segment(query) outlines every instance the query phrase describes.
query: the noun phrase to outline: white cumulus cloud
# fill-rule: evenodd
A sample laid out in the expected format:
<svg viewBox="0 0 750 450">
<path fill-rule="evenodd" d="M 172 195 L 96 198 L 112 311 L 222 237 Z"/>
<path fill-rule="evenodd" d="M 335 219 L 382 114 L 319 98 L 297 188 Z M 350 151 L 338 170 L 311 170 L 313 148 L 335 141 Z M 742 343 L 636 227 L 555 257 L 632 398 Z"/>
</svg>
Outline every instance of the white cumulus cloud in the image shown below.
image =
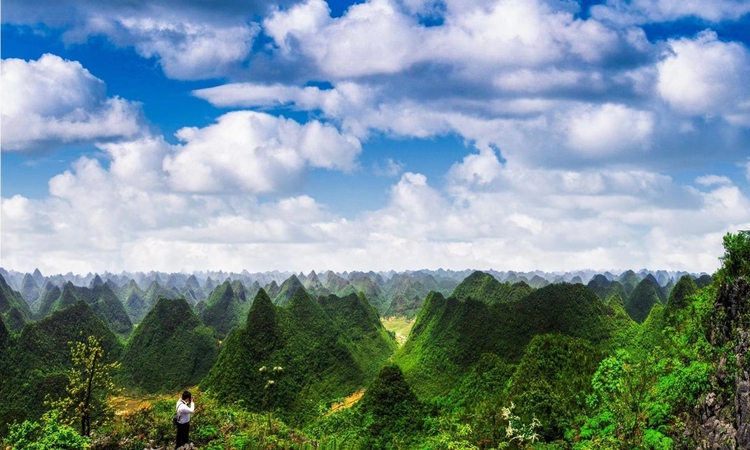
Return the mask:
<svg viewBox="0 0 750 450">
<path fill-rule="evenodd" d="M 37 60 L 6 59 L 2 61 L 2 147 L 4 151 L 25 151 L 77 142 L 132 137 L 142 132 L 141 110 L 139 105 L 117 97 L 107 97 L 104 82 L 95 77 L 78 62 L 65 60 L 55 55 L 45 54 Z"/>
<path fill-rule="evenodd" d="M 166 75 L 175 79 L 197 79 L 219 77 L 226 75 L 248 57 L 254 38 L 259 30 L 258 25 L 219 25 L 208 23 L 175 20 L 167 17 L 156 19 L 145 17 L 122 17 L 110 22 L 101 23 L 95 19 L 86 34 L 100 33 L 111 36 L 114 41 L 124 45 L 133 45 L 138 54 L 146 58 L 154 57 L 158 59 Z"/>
<path fill-rule="evenodd" d="M 216 192 L 238 190 L 253 193 L 269 193 L 293 187 L 306 167 L 351 171 L 356 167 L 356 157 L 361 151 L 361 144 L 355 137 L 340 134 L 336 128 L 313 120 L 303 125 L 292 120 L 252 111 L 238 111 L 225 114 L 218 118 L 216 123 L 203 128 L 184 128 L 178 131 L 177 136 L 183 143 L 177 147 L 175 153 L 165 158 L 163 166 L 168 175 L 170 186 L 178 191 L 195 192 Z"/>
<path fill-rule="evenodd" d="M 727 20 L 736 20 L 750 12 L 750 4 L 742 0 L 714 0 L 710 1 L 694 0 L 683 0 L 679 1 L 667 0 L 608 0 L 602 5 L 593 5 L 590 11 L 594 17 L 623 24 L 638 24 L 658 22 L 668 22 L 690 17 L 698 18 L 712 22 L 719 22 Z"/>
<path fill-rule="evenodd" d="M 684 114 L 709 117 L 720 116 L 731 122 L 750 126 L 750 85 L 747 80 L 750 69 L 750 56 L 747 49 L 739 43 L 719 41 L 715 32 L 705 31 L 692 38 L 684 38 L 668 41 L 673 53 L 658 64 L 659 76 L 657 88 L 660 95 L 672 108 Z"/>
<path fill-rule="evenodd" d="M 628 149 L 641 149 L 648 148 L 653 130 L 655 121 L 654 116 L 651 112 L 632 109 L 622 105 L 608 103 L 598 107 L 584 107 L 574 111 L 569 123 L 568 136 L 568 142 L 571 147 L 589 156 L 600 156 L 615 153 Z"/>
</svg>

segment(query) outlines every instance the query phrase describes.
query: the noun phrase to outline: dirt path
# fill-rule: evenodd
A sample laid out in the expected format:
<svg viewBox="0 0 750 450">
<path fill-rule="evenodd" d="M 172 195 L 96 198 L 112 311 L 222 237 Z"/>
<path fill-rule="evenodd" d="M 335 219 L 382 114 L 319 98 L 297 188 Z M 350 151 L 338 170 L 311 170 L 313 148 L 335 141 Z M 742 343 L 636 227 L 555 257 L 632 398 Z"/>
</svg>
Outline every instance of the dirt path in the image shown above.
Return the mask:
<svg viewBox="0 0 750 450">
<path fill-rule="evenodd" d="M 365 388 L 361 390 L 356 392 L 345 398 L 343 402 L 337 403 L 332 404 L 331 409 L 331 413 L 339 411 L 343 409 L 349 408 L 358 402 L 363 396 L 365 392 Z"/>
</svg>

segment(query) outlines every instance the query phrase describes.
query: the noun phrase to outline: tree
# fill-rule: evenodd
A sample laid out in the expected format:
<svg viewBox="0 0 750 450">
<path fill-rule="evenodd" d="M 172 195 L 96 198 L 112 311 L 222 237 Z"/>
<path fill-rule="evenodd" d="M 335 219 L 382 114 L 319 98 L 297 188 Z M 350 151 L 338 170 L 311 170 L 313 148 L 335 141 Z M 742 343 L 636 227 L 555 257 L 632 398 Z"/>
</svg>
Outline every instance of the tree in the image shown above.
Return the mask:
<svg viewBox="0 0 750 450">
<path fill-rule="evenodd" d="M 720 259 L 722 262 L 722 266 L 718 273 L 720 281 L 732 281 L 740 277 L 750 277 L 750 230 L 739 230 L 736 234 L 728 233 L 723 237 L 723 244 L 725 251 L 724 255 Z"/>
<path fill-rule="evenodd" d="M 92 422 L 96 425 L 105 421 L 113 415 L 107 401 L 109 396 L 119 393 L 120 389 L 116 387 L 113 378 L 113 373 L 120 368 L 120 362 L 105 363 L 105 353 L 100 340 L 94 336 L 89 336 L 86 341 L 70 342 L 72 366 L 67 372 L 68 384 L 66 388 L 67 396 L 55 401 L 48 399 L 48 405 L 63 412 L 62 422 L 73 426 L 76 422 L 80 422 L 80 435 L 89 436 L 91 432 Z"/>
</svg>

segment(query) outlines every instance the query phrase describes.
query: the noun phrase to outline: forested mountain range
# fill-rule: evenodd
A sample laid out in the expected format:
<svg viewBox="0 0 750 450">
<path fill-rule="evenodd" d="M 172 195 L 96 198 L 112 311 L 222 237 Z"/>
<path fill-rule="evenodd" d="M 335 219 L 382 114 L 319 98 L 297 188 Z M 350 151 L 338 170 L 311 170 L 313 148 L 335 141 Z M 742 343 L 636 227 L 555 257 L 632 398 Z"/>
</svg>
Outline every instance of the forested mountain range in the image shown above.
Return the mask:
<svg viewBox="0 0 750 450">
<path fill-rule="evenodd" d="M 680 448 L 730 435 L 737 445 L 742 431 L 728 419 L 743 413 L 734 406 L 745 386 L 742 376 L 727 375 L 727 360 L 744 362 L 748 292 L 743 269 L 721 270 L 714 275 L 626 270 L 621 274 L 582 272 L 555 274 L 482 271 L 352 272 L 233 274 L 228 273 L 43 275 L 0 270 L 0 399 L 0 442 L 14 422 L 42 420 L 50 397 L 65 396 L 67 375 L 73 366 L 69 344 L 95 335 L 106 348 L 107 360 L 121 363 L 115 380 L 130 395 L 169 393 L 196 386 L 230 418 L 240 412 L 269 413 L 307 435 L 301 442 L 346 443 L 354 448 L 450 448 L 496 448 L 506 443 L 512 448 L 581 448 Z M 381 317 L 391 315 L 414 320 L 408 339 L 399 347 L 392 332 L 385 330 Z M 361 401 L 342 411 L 333 405 L 358 392 Z M 116 420 L 101 432 L 116 435 L 129 432 Z M 213 429 L 241 433 L 235 426 L 212 422 Z M 217 438 L 205 431 L 205 445 Z M 713 416 L 696 413 L 700 405 Z M 508 428 L 522 434 L 504 436 Z"/>
<path fill-rule="evenodd" d="M 404 272 L 324 272 L 320 275 L 313 271 L 306 275 L 274 271 L 262 273 L 197 272 L 192 274 L 153 272 L 88 274 L 84 276 L 71 274 L 45 276 L 37 269 L 31 274 L 0 268 L 0 274 L 5 281 L 4 293 L 10 288 L 17 294 L 3 294 L 7 307 L 0 303 L 0 310 L 12 328 L 19 329 L 20 323 L 41 318 L 80 297 L 91 303 L 109 303 L 113 293 L 119 298 L 131 322 L 138 324 L 161 296 L 172 299 L 185 298 L 199 315 L 206 314 L 209 322 L 222 321 L 213 324 L 222 336 L 237 325 L 237 318 L 245 315 L 250 307 L 239 297 L 252 298 L 262 287 L 276 304 L 286 304 L 299 286 L 303 286 L 313 296 L 334 294 L 340 296 L 362 292 L 381 316 L 400 316 L 415 317 L 428 293 L 433 291 L 448 296 L 472 271 L 427 270 Z M 497 295 L 523 295 L 534 289 L 561 282 L 585 283 L 604 300 L 617 292 L 626 302 L 626 309 L 641 321 L 652 303 L 649 298 L 648 285 L 657 288 L 652 292 L 663 303 L 674 285 L 686 272 L 650 271 L 644 269 L 636 273 L 630 270 L 617 275 L 607 272 L 579 271 L 562 273 L 495 271 L 483 272 L 509 289 L 518 290 L 517 294 L 506 293 Z M 111 318 L 107 314 L 117 316 L 120 311 L 101 314 L 105 320 L 119 321 L 115 332 L 128 334 L 131 330 L 123 317 Z M 690 274 L 699 286 L 709 285 L 711 277 L 706 274 Z M 633 302 L 629 301 L 631 294 L 644 280 L 649 280 L 639 291 Z M 238 300 L 230 302 L 228 296 L 221 301 L 221 295 L 238 296 Z M 218 304 L 222 304 L 232 312 L 217 311 Z M 110 304 L 97 307 L 105 309 L 120 308 Z M 233 287 L 231 295 L 227 294 L 226 283 Z M 221 314 L 229 314 L 225 324 Z M 11 301 L 16 308 L 11 316 Z M 26 300 L 16 306 L 18 299 Z"/>
</svg>

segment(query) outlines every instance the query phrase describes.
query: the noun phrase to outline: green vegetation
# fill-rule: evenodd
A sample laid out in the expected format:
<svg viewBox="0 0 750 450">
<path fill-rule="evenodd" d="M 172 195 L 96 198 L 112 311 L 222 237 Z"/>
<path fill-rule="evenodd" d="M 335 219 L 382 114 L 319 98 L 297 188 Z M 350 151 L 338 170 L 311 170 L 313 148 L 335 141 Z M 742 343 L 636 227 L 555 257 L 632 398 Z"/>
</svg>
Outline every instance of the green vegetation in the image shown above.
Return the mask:
<svg viewBox="0 0 750 450">
<path fill-rule="evenodd" d="M 653 277 L 647 277 L 639 282 L 628 298 L 625 304 L 625 309 L 632 319 L 641 324 L 646 318 L 654 305 L 666 303 L 666 299 L 661 288 Z"/>
<path fill-rule="evenodd" d="M 735 234 L 729 233 L 723 237 L 723 241 L 725 253 L 720 259 L 723 264 L 717 275 L 720 283 L 729 282 L 733 281 L 740 277 L 750 277 L 750 230 L 740 230 Z"/>
<path fill-rule="evenodd" d="M 134 323 L 140 323 L 153 305 L 148 303 L 146 299 L 146 293 L 141 289 L 133 279 L 129 283 L 121 288 L 119 293 L 119 297 L 123 303 L 129 316 Z"/>
<path fill-rule="evenodd" d="M 591 391 L 591 379 L 604 356 L 602 352 L 586 340 L 557 334 L 536 335 L 529 344 L 510 381 L 507 391 L 509 401 L 517 405 L 516 414 L 530 422 L 535 417 L 540 423 L 537 432 L 544 441 L 554 441 L 563 438 L 566 430 L 577 423 L 586 406 L 586 399 Z"/>
<path fill-rule="evenodd" d="M 0 274 L 0 317 L 9 329 L 15 332 L 20 332 L 23 327 L 32 317 L 32 313 L 28 305 L 21 295 L 21 294 L 11 288 Z"/>
<path fill-rule="evenodd" d="M 335 295 L 321 296 L 319 300 L 320 305 L 336 326 L 343 332 L 348 347 L 357 364 L 367 376 L 374 376 L 396 349 L 396 344 L 395 340 L 382 325 L 377 312 L 361 292 L 359 295 L 351 294 L 342 298 Z"/>
<path fill-rule="evenodd" d="M 396 441 L 407 445 L 423 427 L 423 407 L 405 380 L 399 366 L 389 365 L 382 368 L 378 376 L 369 387 L 361 401 L 359 408 L 365 418 L 367 437 L 364 443 L 368 448 L 387 448 L 389 443 Z"/>
<path fill-rule="evenodd" d="M 94 336 L 89 336 L 87 340 L 80 342 L 70 342 L 70 352 L 72 365 L 67 372 L 67 385 L 65 395 L 58 399 L 47 398 L 46 403 L 54 410 L 59 410 L 64 414 L 60 417 L 62 423 L 69 426 L 80 426 L 80 436 L 89 436 L 92 430 L 92 426 L 97 427 L 112 419 L 113 413 L 108 402 L 108 397 L 118 392 L 112 374 L 120 368 L 120 362 L 104 363 L 105 355 L 99 339 Z"/>
<path fill-rule="evenodd" d="M 273 303 L 280 306 L 285 306 L 289 304 L 297 290 L 301 288 L 304 289 L 304 287 L 297 277 L 298 276 L 293 275 L 284 281 L 280 287 L 279 292 L 273 299 Z"/>
<path fill-rule="evenodd" d="M 698 288 L 692 277 L 688 275 L 683 275 L 670 292 L 666 306 L 668 310 L 673 311 L 681 309 L 686 306 L 688 298 L 689 297 L 697 292 Z"/>
<path fill-rule="evenodd" d="M 3 442 L 11 448 L 29 450 L 87 450 L 91 447 L 89 438 L 80 435 L 73 427 L 60 423 L 59 412 L 55 410 L 50 410 L 41 418 L 41 423 L 34 421 L 26 421 L 11 426 L 7 437 Z"/>
<path fill-rule="evenodd" d="M 522 281 L 512 284 L 508 282 L 501 283 L 491 275 L 480 271 L 475 271 L 458 285 L 451 295 L 451 296 L 460 300 L 465 300 L 471 298 L 481 300 L 489 304 L 513 302 L 517 301 L 525 297 L 533 291 L 529 285 Z"/>
<path fill-rule="evenodd" d="M 244 323 L 251 306 L 251 302 L 244 296 L 244 289 L 233 288 L 231 283 L 226 281 L 215 289 L 209 296 L 204 307 L 201 312 L 201 319 L 205 325 L 212 328 L 219 339 L 223 339 L 228 335 L 231 330 L 241 327 Z"/>
<path fill-rule="evenodd" d="M 4 426 L 25 420 L 38 421 L 47 409 L 44 404 L 47 394 L 52 398 L 62 398 L 65 394 L 68 381 L 67 373 L 73 365 L 70 353 L 69 342 L 86 342 L 89 336 L 93 336 L 100 342 L 104 352 L 104 364 L 110 364 L 120 359 L 123 345 L 110 329 L 99 319 L 85 302 L 80 301 L 71 306 L 37 322 L 26 325 L 20 335 L 11 341 L 9 346 L 1 355 L 3 375 L 0 379 L 0 396 L 3 400 L 0 404 L 0 437 L 6 431 Z"/>
<path fill-rule="evenodd" d="M 319 403 L 350 394 L 365 384 L 366 374 L 371 365 L 362 358 L 366 354 L 382 354 L 377 345 L 352 352 L 352 342 L 366 334 L 381 333 L 376 329 L 380 326 L 377 316 L 366 310 L 351 312 L 343 311 L 332 320 L 320 303 L 311 298 L 304 289 L 297 289 L 288 307 L 275 306 L 264 290 L 258 292 L 248 315 L 246 327 L 237 329 L 229 335 L 224 342 L 217 362 L 201 383 L 201 388 L 224 402 L 233 402 L 255 412 L 263 411 L 264 390 L 268 380 L 258 369 L 265 367 L 284 366 L 284 376 L 275 386 L 275 404 L 279 415 L 294 424 L 306 423 L 314 419 Z M 343 331 L 337 323 L 356 323 L 350 332 Z M 347 302 L 329 298 L 328 303 L 337 303 L 340 308 L 348 308 Z M 362 308 L 358 298 L 352 305 Z"/>
<path fill-rule="evenodd" d="M 56 311 L 62 310 L 80 301 L 84 301 L 91 307 L 95 314 L 103 320 L 109 327 L 113 331 L 124 339 L 132 332 L 133 326 L 129 316 L 122 303 L 108 284 L 99 284 L 91 288 L 76 286 L 69 282 L 64 285 L 61 292 L 57 289 L 50 290 L 41 301 L 40 308 L 37 314 L 37 318 L 43 318 Z"/>
<path fill-rule="evenodd" d="M 581 284 L 553 284 L 535 291 L 526 297 L 517 301 L 489 304 L 483 301 L 470 298 L 464 301 L 453 298 L 446 299 L 438 293 L 430 293 L 417 319 L 407 342 L 397 353 L 394 359 L 403 369 L 406 377 L 420 395 L 442 395 L 451 390 L 462 376 L 475 364 L 483 353 L 493 353 L 501 356 L 508 364 L 520 361 L 526 346 L 536 334 L 556 333 L 585 339 L 595 345 L 606 346 L 615 329 L 614 310 L 605 304 L 590 290 Z"/>
<path fill-rule="evenodd" d="M 619 282 L 622 286 L 625 292 L 626 296 L 630 296 L 635 289 L 639 282 L 637 275 L 631 270 L 629 270 L 620 275 Z"/>
<path fill-rule="evenodd" d="M 381 315 L 386 316 L 405 316 L 410 319 L 415 318 L 420 311 L 426 298 L 430 292 L 437 292 L 445 296 L 449 295 L 456 287 L 458 284 L 448 279 L 437 279 L 431 275 L 418 272 L 410 274 L 395 274 L 384 286 L 385 296 L 392 299 L 390 303 L 385 310 L 380 310 Z M 383 308 L 387 307 L 384 302 Z"/>
<path fill-rule="evenodd" d="M 121 377 L 126 386 L 147 393 L 174 392 L 197 384 L 208 372 L 218 356 L 218 343 L 213 337 L 213 332 L 203 325 L 184 299 L 172 300 L 161 298 L 133 334 L 126 347 L 122 363 Z"/>
<path fill-rule="evenodd" d="M 238 280 L 224 282 L 196 305 L 204 324 L 186 299 L 157 301 L 131 335 L 125 349 L 111 328 L 118 324 L 110 293 L 140 296 L 133 282 L 119 290 L 95 277 L 88 288 L 47 285 L 40 291 L 39 310 L 53 313 L 40 321 L 27 323 L 19 304 L 13 303 L 20 318 L 20 335 L 9 325 L 11 302 L 24 299 L 0 279 L 3 311 L 0 324 L 0 441 L 13 448 L 139 450 L 149 445 L 170 447 L 175 431 L 169 422 L 179 390 L 199 384 L 191 439 L 201 448 L 212 449 L 529 449 L 546 450 L 711 448 L 719 440 L 724 448 L 750 448 L 750 408 L 747 404 L 750 362 L 750 235 L 744 231 L 726 236 L 721 268 L 714 277 L 669 279 L 668 272 L 594 276 L 588 284 L 546 283 L 533 277 L 534 290 L 516 274 L 508 275 L 515 283 L 497 281 L 491 274 L 476 272 L 454 285 L 424 273 L 396 274 L 386 281 L 375 273 L 291 277 L 281 284 L 269 283 L 273 297 L 256 282 L 248 289 Z M 133 395 L 164 393 L 170 395 L 147 398 L 138 406 L 117 407 L 122 413 L 105 422 L 76 409 L 86 383 L 83 375 L 97 355 L 104 355 L 96 367 L 123 367 L 115 379 Z M 392 309 L 419 312 L 412 323 L 407 315 L 380 321 L 379 312 Z M 98 411 L 107 411 L 106 391 L 115 387 L 108 383 L 95 397 Z M 412 326 L 404 346 L 397 348 L 393 335 Z M 184 286 L 197 299 L 198 279 L 188 280 Z M 178 286 L 185 277 L 173 276 L 167 286 Z M 418 298 L 427 285 L 436 288 Z M 228 334 L 220 345 L 214 337 Z"/>
</svg>

